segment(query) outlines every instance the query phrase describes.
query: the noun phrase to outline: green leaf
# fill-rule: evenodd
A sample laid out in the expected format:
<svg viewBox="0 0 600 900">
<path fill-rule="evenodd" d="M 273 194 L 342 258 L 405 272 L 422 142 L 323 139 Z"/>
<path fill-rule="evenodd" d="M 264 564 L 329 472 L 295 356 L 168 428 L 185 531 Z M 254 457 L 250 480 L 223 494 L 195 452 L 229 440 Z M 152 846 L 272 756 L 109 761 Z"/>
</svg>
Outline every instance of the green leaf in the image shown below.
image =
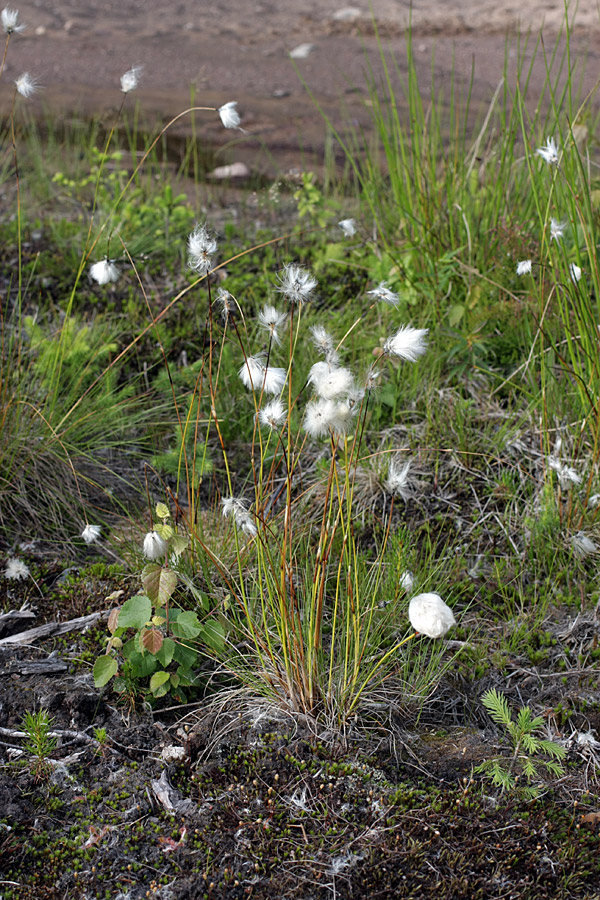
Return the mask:
<svg viewBox="0 0 600 900">
<path fill-rule="evenodd" d="M 159 688 L 164 685 L 169 681 L 170 677 L 169 673 L 161 670 L 153 674 L 150 680 L 150 689 L 153 694 L 156 695 Z"/>
<path fill-rule="evenodd" d="M 162 646 L 156 655 L 159 662 L 166 668 L 173 658 L 175 646 L 174 641 L 170 638 L 166 637 L 163 641 Z"/>
<path fill-rule="evenodd" d="M 202 632 L 202 626 L 196 613 L 192 611 L 184 611 L 179 614 L 172 625 L 172 632 L 176 637 L 187 638 L 195 638 Z"/>
<path fill-rule="evenodd" d="M 150 654 L 143 654 L 136 650 L 129 653 L 128 660 L 131 666 L 132 673 L 135 678 L 143 678 L 153 674 L 156 671 L 158 664 L 156 657 Z"/>
<path fill-rule="evenodd" d="M 164 540 L 168 542 L 172 537 L 174 533 L 173 528 L 169 525 L 162 523 L 155 523 L 154 529 Z"/>
<path fill-rule="evenodd" d="M 188 673 L 197 662 L 198 654 L 195 650 L 178 643 L 176 643 L 174 648 L 173 659 L 180 664 L 179 674 Z"/>
<path fill-rule="evenodd" d="M 465 307 L 461 304 L 454 304 L 450 309 L 448 313 L 448 319 L 450 327 L 455 327 L 459 324 L 463 317 L 465 312 Z"/>
<path fill-rule="evenodd" d="M 189 542 L 187 536 L 180 534 L 173 534 L 171 541 L 170 549 L 174 556 L 178 557 L 187 549 Z"/>
<path fill-rule="evenodd" d="M 150 600 L 158 607 L 164 605 L 169 599 L 173 593 L 177 585 L 177 575 L 172 569 L 168 569 L 155 563 L 150 563 L 143 568 L 142 575 L 142 583 Z"/>
<path fill-rule="evenodd" d="M 118 624 L 119 628 L 130 628 L 141 629 L 150 619 L 152 612 L 152 605 L 148 596 L 142 595 L 137 595 L 124 603 L 119 613 Z"/>
<path fill-rule="evenodd" d="M 106 685 L 117 672 L 118 668 L 117 661 L 113 656 L 103 655 L 98 658 L 95 663 L 93 669 L 94 684 L 96 688 L 100 688 Z"/>
<path fill-rule="evenodd" d="M 158 518 L 162 519 L 166 519 L 170 517 L 170 512 L 168 507 L 164 503 L 160 502 L 156 506 L 156 514 Z"/>
</svg>

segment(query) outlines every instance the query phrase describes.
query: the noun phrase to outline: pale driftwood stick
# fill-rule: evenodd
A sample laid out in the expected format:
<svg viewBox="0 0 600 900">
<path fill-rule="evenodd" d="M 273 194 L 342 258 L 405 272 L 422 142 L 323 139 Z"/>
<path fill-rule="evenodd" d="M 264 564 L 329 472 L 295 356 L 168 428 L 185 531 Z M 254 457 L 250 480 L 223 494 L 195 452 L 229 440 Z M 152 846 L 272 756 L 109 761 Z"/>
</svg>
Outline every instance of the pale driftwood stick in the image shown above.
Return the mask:
<svg viewBox="0 0 600 900">
<path fill-rule="evenodd" d="M 56 674 L 64 672 L 68 669 L 68 664 L 62 660 L 53 657 L 42 660 L 11 660 L 6 668 L 0 668 L 0 676 L 3 676 L 16 674 L 23 675 L 42 674 L 47 675 Z"/>
<path fill-rule="evenodd" d="M 12 610 L 0 614 L 0 635 L 1 635 L 12 626 L 16 623 L 22 625 L 35 619 L 35 614 L 30 610 Z"/>
<path fill-rule="evenodd" d="M 52 738 L 60 738 L 67 739 L 71 742 L 77 741 L 87 743 L 98 743 L 97 740 L 84 732 L 69 730 L 48 731 L 48 736 Z M 30 737 L 29 733 L 16 729 L 11 729 L 0 726 L 0 735 L 4 737 L 16 739 L 21 739 Z"/>
<path fill-rule="evenodd" d="M 72 631 L 80 631 L 91 625 L 95 624 L 99 619 L 108 615 L 106 612 L 98 612 L 85 616 L 76 618 L 63 622 L 58 622 L 48 623 L 44 625 L 0 639 L 0 646 L 28 644 L 40 639 L 52 636 L 56 636 L 68 633 Z"/>
</svg>

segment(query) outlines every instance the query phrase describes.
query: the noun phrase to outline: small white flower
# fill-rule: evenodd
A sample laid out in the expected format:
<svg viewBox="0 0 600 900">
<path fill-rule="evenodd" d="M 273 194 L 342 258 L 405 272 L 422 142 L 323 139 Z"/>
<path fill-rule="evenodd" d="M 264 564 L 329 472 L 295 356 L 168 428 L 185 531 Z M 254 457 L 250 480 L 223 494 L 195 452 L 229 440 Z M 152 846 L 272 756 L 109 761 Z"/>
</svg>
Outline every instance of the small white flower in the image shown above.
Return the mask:
<svg viewBox="0 0 600 900">
<path fill-rule="evenodd" d="M 516 274 L 520 276 L 522 275 L 531 274 L 532 270 L 532 259 L 518 261 L 516 269 Z"/>
<path fill-rule="evenodd" d="M 260 423 L 269 427 L 275 429 L 281 426 L 285 420 L 287 414 L 285 406 L 281 400 L 277 398 L 266 405 L 259 411 L 258 416 Z"/>
<path fill-rule="evenodd" d="M 286 314 L 277 310 L 276 308 L 270 305 L 265 305 L 258 315 L 260 325 L 270 332 L 271 340 L 276 344 L 280 343 L 278 328 L 284 325 L 287 319 Z"/>
<path fill-rule="evenodd" d="M 356 233 L 356 224 L 354 218 L 348 218 L 338 222 L 338 225 L 341 229 L 345 237 L 353 237 Z"/>
<path fill-rule="evenodd" d="M 241 120 L 236 108 L 237 104 L 237 101 L 230 101 L 219 108 L 218 110 L 223 126 L 229 129 L 239 128 Z"/>
<path fill-rule="evenodd" d="M 6 567 L 4 573 L 4 577 L 10 580 L 18 580 L 25 579 L 30 576 L 30 571 L 27 565 L 21 560 L 15 557 L 11 557 L 7 561 Z"/>
<path fill-rule="evenodd" d="M 395 459 L 391 459 L 389 466 L 387 479 L 384 485 L 385 490 L 394 496 L 399 496 L 406 501 L 411 497 L 412 493 L 409 477 L 411 462 L 410 460 L 402 465 L 397 464 Z"/>
<path fill-rule="evenodd" d="M 579 282 L 581 278 L 582 274 L 582 269 L 574 263 L 571 263 L 569 266 L 570 275 L 571 279 L 575 284 Z"/>
<path fill-rule="evenodd" d="M 215 238 L 210 235 L 205 225 L 197 225 L 188 237 L 188 266 L 195 271 L 201 274 L 206 274 L 212 267 L 212 258 L 217 251 L 218 246 Z"/>
<path fill-rule="evenodd" d="M 156 531 L 152 531 L 147 533 L 144 539 L 143 548 L 144 555 L 151 560 L 156 560 L 165 556 L 168 546 L 166 541 Z"/>
<path fill-rule="evenodd" d="M 94 263 L 90 268 L 90 277 L 100 285 L 105 285 L 112 282 L 116 282 L 119 278 L 120 272 L 113 260 L 106 259 Z"/>
<path fill-rule="evenodd" d="M 381 281 L 379 285 L 372 290 L 367 292 L 367 295 L 374 297 L 374 299 L 382 301 L 393 306 L 398 306 L 399 302 L 399 295 L 390 290 L 385 281 Z"/>
<path fill-rule="evenodd" d="M 414 576 L 408 569 L 400 575 L 399 580 L 399 587 L 407 593 L 411 591 L 414 585 Z"/>
<path fill-rule="evenodd" d="M 238 372 L 240 378 L 246 387 L 254 391 L 263 391 L 269 394 L 279 394 L 283 388 L 286 378 L 286 370 L 282 368 L 270 366 L 265 366 L 263 362 L 257 357 L 248 357 Z"/>
<path fill-rule="evenodd" d="M 27 26 L 18 22 L 18 10 L 12 9 L 8 7 L 5 7 L 0 14 L 1 16 L 2 29 L 8 36 L 9 34 L 22 32 Z"/>
<path fill-rule="evenodd" d="M 322 399 L 332 399 L 337 398 L 352 391 L 354 387 L 354 381 L 352 373 L 347 368 L 336 367 L 330 366 L 326 361 L 321 361 L 312 365 L 308 378 L 308 382 L 313 384 L 316 392 Z"/>
<path fill-rule="evenodd" d="M 297 304 L 309 300 L 313 291 L 318 283 L 314 277 L 306 269 L 294 264 L 287 264 L 278 277 L 280 284 L 277 288 L 279 292 L 283 293 L 288 301 L 293 304 Z"/>
<path fill-rule="evenodd" d="M 81 534 L 81 536 L 86 543 L 90 544 L 94 542 L 99 539 L 101 532 L 101 526 L 95 525 L 86 524 L 86 525 Z"/>
<path fill-rule="evenodd" d="M 427 345 L 425 338 L 429 329 L 417 329 L 410 326 L 402 326 L 395 335 L 386 340 L 383 348 L 384 354 L 398 356 L 403 359 L 413 362 L 417 360 L 427 349 Z"/>
<path fill-rule="evenodd" d="M 142 70 L 142 66 L 134 66 L 122 75 L 120 79 L 121 91 L 126 94 L 137 88 L 139 83 L 139 78 Z"/>
<path fill-rule="evenodd" d="M 455 619 L 452 611 L 437 593 L 424 593 L 414 597 L 410 600 L 408 613 L 410 622 L 414 630 L 431 638 L 439 638 L 444 636 L 455 623 Z"/>
<path fill-rule="evenodd" d="M 27 72 L 22 74 L 19 78 L 15 80 L 15 85 L 18 93 L 26 99 L 28 99 L 38 91 L 39 87 L 38 82 Z"/>
<path fill-rule="evenodd" d="M 565 230 L 567 226 L 566 222 L 551 218 L 550 225 L 550 233 L 551 239 L 556 240 L 562 239 L 564 236 Z"/>
<path fill-rule="evenodd" d="M 572 535 L 570 540 L 573 551 L 578 557 L 582 559 L 597 552 L 598 548 L 594 541 L 590 538 L 582 531 L 579 531 Z"/>
<path fill-rule="evenodd" d="M 559 153 L 558 146 L 553 138 L 547 138 L 547 144 L 537 149 L 536 153 L 542 157 L 549 164 L 558 166 L 559 160 Z"/>
<path fill-rule="evenodd" d="M 589 508 L 594 509 L 600 505 L 600 494 L 596 493 L 589 497 L 588 504 Z"/>
</svg>

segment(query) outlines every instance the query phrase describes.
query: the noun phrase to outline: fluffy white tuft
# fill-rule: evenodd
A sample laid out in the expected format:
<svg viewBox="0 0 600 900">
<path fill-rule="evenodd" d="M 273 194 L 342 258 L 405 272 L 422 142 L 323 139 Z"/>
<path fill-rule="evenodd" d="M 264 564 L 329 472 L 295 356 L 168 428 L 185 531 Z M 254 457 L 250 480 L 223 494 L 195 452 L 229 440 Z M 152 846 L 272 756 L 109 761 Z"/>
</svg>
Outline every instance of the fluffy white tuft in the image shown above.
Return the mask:
<svg viewBox="0 0 600 900">
<path fill-rule="evenodd" d="M 410 600 L 408 613 L 410 622 L 414 630 L 431 638 L 439 638 L 444 636 L 455 623 L 455 618 L 451 610 L 437 593 L 425 593 L 415 596 Z"/>
</svg>

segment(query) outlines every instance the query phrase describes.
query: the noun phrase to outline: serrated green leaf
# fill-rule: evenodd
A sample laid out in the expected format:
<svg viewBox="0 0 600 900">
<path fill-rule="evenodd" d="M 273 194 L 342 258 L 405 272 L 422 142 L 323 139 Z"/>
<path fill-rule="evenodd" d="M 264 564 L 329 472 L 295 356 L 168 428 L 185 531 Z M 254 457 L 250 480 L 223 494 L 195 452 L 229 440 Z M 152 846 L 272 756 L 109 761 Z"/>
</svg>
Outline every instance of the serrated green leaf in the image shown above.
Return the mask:
<svg viewBox="0 0 600 900">
<path fill-rule="evenodd" d="M 117 660 L 113 656 L 103 655 L 98 658 L 95 663 L 93 669 L 94 684 L 96 688 L 100 688 L 106 685 L 111 678 L 116 675 L 118 668 Z"/>
<path fill-rule="evenodd" d="M 169 599 L 173 593 L 177 585 L 177 574 L 172 570 L 154 563 L 145 566 L 142 572 L 142 584 L 150 600 L 158 607 L 163 606 Z"/>
<path fill-rule="evenodd" d="M 202 630 L 202 626 L 196 613 L 192 611 L 185 611 L 180 613 L 172 624 L 172 632 L 176 637 L 192 639 L 198 636 Z"/>
<path fill-rule="evenodd" d="M 160 502 L 156 504 L 156 514 L 159 519 L 166 519 L 170 517 L 170 512 L 168 507 L 164 503 Z"/>
<path fill-rule="evenodd" d="M 188 537 L 184 535 L 180 534 L 173 534 L 171 541 L 170 549 L 174 556 L 178 557 L 187 549 L 189 542 Z"/>
<path fill-rule="evenodd" d="M 169 525 L 162 523 L 156 523 L 154 526 L 154 530 L 167 542 L 172 538 L 174 533 L 173 528 Z"/>
<path fill-rule="evenodd" d="M 173 658 L 175 646 L 174 642 L 170 637 L 164 638 L 162 646 L 156 655 L 159 662 L 166 668 Z"/>
<path fill-rule="evenodd" d="M 152 606 L 151 601 L 148 596 L 142 595 L 137 595 L 124 603 L 119 613 L 118 620 L 118 627 L 123 628 L 130 628 L 141 629 L 150 619 L 152 612 Z"/>
</svg>

